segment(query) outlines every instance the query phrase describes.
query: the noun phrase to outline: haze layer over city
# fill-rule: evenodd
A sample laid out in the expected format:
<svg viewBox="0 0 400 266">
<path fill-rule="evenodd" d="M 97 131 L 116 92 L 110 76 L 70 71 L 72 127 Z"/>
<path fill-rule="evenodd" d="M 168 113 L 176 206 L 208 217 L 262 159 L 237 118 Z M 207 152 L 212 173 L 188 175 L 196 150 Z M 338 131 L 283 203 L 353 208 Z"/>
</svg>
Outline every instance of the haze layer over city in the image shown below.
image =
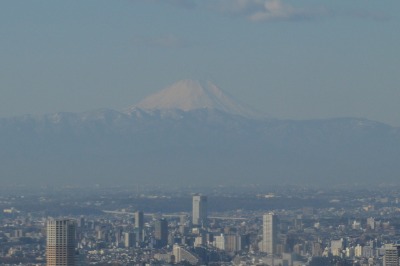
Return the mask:
<svg viewBox="0 0 400 266">
<path fill-rule="evenodd" d="M 399 1 L 233 0 L 154 0 L 20 1 L 4 0 L 0 12 L 0 265 L 72 266 L 85 265 L 168 265 L 391 266 L 400 264 L 400 74 Z"/>
</svg>

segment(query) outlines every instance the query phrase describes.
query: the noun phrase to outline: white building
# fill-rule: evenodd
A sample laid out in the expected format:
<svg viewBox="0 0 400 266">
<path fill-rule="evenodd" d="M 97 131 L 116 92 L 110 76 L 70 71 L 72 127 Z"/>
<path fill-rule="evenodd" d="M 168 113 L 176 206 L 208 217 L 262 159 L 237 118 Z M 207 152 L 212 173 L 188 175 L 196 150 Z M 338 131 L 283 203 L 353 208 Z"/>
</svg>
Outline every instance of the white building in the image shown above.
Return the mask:
<svg viewBox="0 0 400 266">
<path fill-rule="evenodd" d="M 198 236 L 196 237 L 195 238 L 194 247 L 198 247 L 204 245 L 205 243 L 203 242 L 205 242 L 202 236 Z"/>
<path fill-rule="evenodd" d="M 202 225 L 207 223 L 207 197 L 202 195 L 195 195 L 193 196 L 192 221 L 193 225 Z"/>
<path fill-rule="evenodd" d="M 176 244 L 174 245 L 173 246 L 173 251 L 172 251 L 175 258 L 175 263 L 180 263 L 178 262 L 186 261 L 193 265 L 195 265 L 199 262 L 199 258 L 195 255 L 190 252 L 184 248 Z"/>
<path fill-rule="evenodd" d="M 358 244 L 357 245 L 354 250 L 355 252 L 355 257 L 362 257 L 363 249 L 363 247 Z"/>
<path fill-rule="evenodd" d="M 386 244 L 384 248 L 385 248 L 385 253 L 383 262 L 384 262 L 383 266 L 398 266 L 399 264 L 399 252 L 400 246 L 396 245 Z"/>
<path fill-rule="evenodd" d="M 333 256 L 341 256 L 342 252 L 342 251 L 344 248 L 344 240 L 342 239 L 338 239 L 340 240 L 331 240 L 331 252 Z"/>
<path fill-rule="evenodd" d="M 224 250 L 225 250 L 225 246 L 226 242 L 225 237 L 222 233 L 221 235 L 217 236 L 214 237 L 214 245 L 217 249 Z"/>
<path fill-rule="evenodd" d="M 241 249 L 241 236 L 236 234 L 222 234 L 214 237 L 214 242 L 213 244 L 216 248 L 230 252 L 234 252 L 242 250 Z"/>
<path fill-rule="evenodd" d="M 367 218 L 367 225 L 371 230 L 375 230 L 375 218 L 371 217 L 369 218 Z"/>
<path fill-rule="evenodd" d="M 355 255 L 355 251 L 354 247 L 347 247 L 345 253 L 346 253 L 346 257 L 349 258 L 353 258 Z"/>
<path fill-rule="evenodd" d="M 270 213 L 263 215 L 263 235 L 262 248 L 263 252 L 265 252 L 269 254 L 275 254 L 276 252 L 277 238 L 277 216 L 273 213 Z"/>
</svg>

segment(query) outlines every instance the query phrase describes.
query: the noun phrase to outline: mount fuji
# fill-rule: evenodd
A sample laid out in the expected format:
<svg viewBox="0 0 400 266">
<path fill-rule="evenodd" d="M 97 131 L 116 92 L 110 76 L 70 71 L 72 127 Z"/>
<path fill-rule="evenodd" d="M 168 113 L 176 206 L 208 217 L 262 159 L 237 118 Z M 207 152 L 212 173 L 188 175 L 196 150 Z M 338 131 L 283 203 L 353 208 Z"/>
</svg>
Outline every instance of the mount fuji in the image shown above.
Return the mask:
<svg viewBox="0 0 400 266">
<path fill-rule="evenodd" d="M 220 89 L 216 85 L 209 81 L 202 83 L 200 81 L 188 80 L 181 80 L 166 88 L 146 98 L 136 105 L 128 108 L 127 112 L 132 113 L 136 108 L 147 110 L 160 110 L 165 111 L 180 110 L 186 112 L 196 110 L 216 110 L 230 114 L 251 118 L 258 118 L 262 116 L 251 108 L 239 103 Z"/>
<path fill-rule="evenodd" d="M 182 80 L 120 112 L 106 109 L 80 113 L 59 113 L 37 116 L 30 115 L 0 119 L 0 176 L 3 185 L 19 184 L 34 185 L 68 185 L 79 186 L 96 184 L 130 186 L 137 184 L 154 184 L 175 186 L 194 185 L 210 186 L 222 184 L 229 185 L 257 184 L 262 185 L 280 184 L 323 185 L 357 184 L 370 185 L 398 182 L 400 170 L 400 129 L 386 124 L 359 118 L 342 118 L 298 121 L 267 118 L 233 99 L 211 82 L 202 83 L 197 81 Z"/>
</svg>

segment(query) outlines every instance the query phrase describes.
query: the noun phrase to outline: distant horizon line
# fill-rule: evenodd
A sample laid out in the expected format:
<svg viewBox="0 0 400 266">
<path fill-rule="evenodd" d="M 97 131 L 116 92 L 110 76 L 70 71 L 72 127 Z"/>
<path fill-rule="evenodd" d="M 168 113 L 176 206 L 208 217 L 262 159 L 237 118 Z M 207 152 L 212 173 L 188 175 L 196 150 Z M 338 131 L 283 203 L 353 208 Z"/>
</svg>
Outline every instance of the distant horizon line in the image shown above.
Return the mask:
<svg viewBox="0 0 400 266">
<path fill-rule="evenodd" d="M 0 120 L 7 119 L 23 118 L 26 117 L 37 118 L 54 115 L 63 114 L 81 115 L 86 114 L 102 111 L 110 111 L 129 116 L 130 114 L 126 110 L 121 110 L 105 107 L 98 108 L 84 111 L 60 111 L 40 113 L 28 113 L 16 115 L 0 116 Z M 313 121 L 335 120 L 346 119 L 353 119 L 367 121 L 389 126 L 395 128 L 400 128 L 400 127 L 387 122 L 371 119 L 366 117 L 348 116 L 337 116 L 323 117 L 307 118 L 303 118 L 271 117 L 265 116 L 257 120 L 264 120 L 287 121 L 296 121 L 300 122 Z M 200 108 L 187 111 L 175 108 L 167 109 L 146 109 L 138 107 L 134 107 L 139 110 L 151 112 L 162 111 L 168 111 L 193 112 L 201 110 L 214 110 L 219 111 L 225 113 L 221 110 L 210 108 Z"/>
</svg>

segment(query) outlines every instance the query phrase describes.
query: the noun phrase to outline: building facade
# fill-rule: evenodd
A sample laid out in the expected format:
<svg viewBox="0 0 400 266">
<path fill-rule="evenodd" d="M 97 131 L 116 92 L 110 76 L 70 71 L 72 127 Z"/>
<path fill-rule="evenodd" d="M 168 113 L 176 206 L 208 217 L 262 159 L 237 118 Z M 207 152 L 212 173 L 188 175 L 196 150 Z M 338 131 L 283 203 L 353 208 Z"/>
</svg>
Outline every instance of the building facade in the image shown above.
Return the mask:
<svg viewBox="0 0 400 266">
<path fill-rule="evenodd" d="M 130 248 L 135 247 L 135 234 L 132 232 L 125 232 L 124 237 L 124 244 L 126 248 Z"/>
<path fill-rule="evenodd" d="M 163 218 L 158 220 L 155 223 L 155 234 L 154 232 L 155 239 L 157 242 L 157 246 L 159 247 L 163 247 L 167 245 L 168 243 L 168 223 L 166 219 Z"/>
<path fill-rule="evenodd" d="M 46 252 L 47 266 L 74 266 L 75 264 L 76 228 L 76 221 L 69 219 L 49 219 L 47 222 L 47 235 Z"/>
<path fill-rule="evenodd" d="M 144 236 L 143 232 L 144 228 L 144 215 L 143 211 L 136 211 L 135 214 L 135 224 L 136 240 L 139 244 L 140 243 L 143 241 Z"/>
<path fill-rule="evenodd" d="M 396 245 L 386 244 L 384 248 L 385 249 L 385 253 L 383 261 L 385 263 L 382 265 L 387 266 L 399 266 L 399 258 L 400 254 L 399 249 L 400 251 L 400 246 L 398 245 Z"/>
<path fill-rule="evenodd" d="M 183 247 L 180 246 L 176 244 L 173 247 L 173 254 L 175 259 L 175 263 L 179 263 L 180 262 L 185 261 L 191 264 L 192 265 L 197 265 L 199 262 L 199 258 L 194 254 L 190 252 Z"/>
<path fill-rule="evenodd" d="M 207 197 L 202 195 L 194 195 L 193 197 L 192 220 L 192 224 L 195 226 L 199 226 L 207 224 Z"/>
<path fill-rule="evenodd" d="M 277 216 L 273 213 L 263 214 L 263 235 L 262 246 L 263 252 L 265 252 L 272 255 L 276 254 L 277 236 Z"/>
<path fill-rule="evenodd" d="M 144 222 L 144 216 L 143 211 L 136 211 L 135 214 L 135 228 L 137 228 L 141 230 L 143 230 Z"/>
</svg>

